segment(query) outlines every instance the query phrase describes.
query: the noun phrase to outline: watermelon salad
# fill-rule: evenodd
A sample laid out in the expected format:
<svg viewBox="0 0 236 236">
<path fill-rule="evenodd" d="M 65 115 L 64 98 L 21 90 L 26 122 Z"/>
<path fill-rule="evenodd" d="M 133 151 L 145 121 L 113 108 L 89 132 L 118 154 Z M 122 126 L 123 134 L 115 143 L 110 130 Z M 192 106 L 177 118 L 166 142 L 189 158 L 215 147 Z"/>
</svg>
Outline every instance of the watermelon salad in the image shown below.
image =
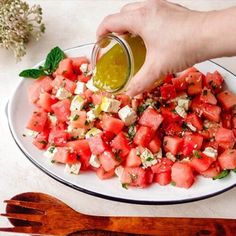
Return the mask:
<svg viewBox="0 0 236 236">
<path fill-rule="evenodd" d="M 176 76 L 171 74 L 165 77 L 163 84 L 152 91 L 141 94 L 132 98 L 124 94 L 111 94 L 99 91 L 93 84 L 91 66 L 89 60 L 85 57 L 67 58 L 64 54 L 55 64 L 46 62 L 44 68 L 35 69 L 26 71 L 34 74 L 21 73 L 21 76 L 35 78 L 29 86 L 28 91 L 29 102 L 34 104 L 34 112 L 30 114 L 24 135 L 31 136 L 33 145 L 44 152 L 43 158 L 47 158 L 53 163 L 65 165 L 65 169 L 68 173 L 81 174 L 86 171 L 93 171 L 102 180 L 116 177 L 124 188 L 131 186 L 144 188 L 152 184 L 165 185 L 171 184 L 177 187 L 190 188 L 197 179 L 199 175 L 208 178 L 218 179 L 226 177 L 231 171 L 236 171 L 236 96 L 230 90 L 225 90 L 223 77 L 217 71 L 204 74 L 193 67 Z"/>
</svg>

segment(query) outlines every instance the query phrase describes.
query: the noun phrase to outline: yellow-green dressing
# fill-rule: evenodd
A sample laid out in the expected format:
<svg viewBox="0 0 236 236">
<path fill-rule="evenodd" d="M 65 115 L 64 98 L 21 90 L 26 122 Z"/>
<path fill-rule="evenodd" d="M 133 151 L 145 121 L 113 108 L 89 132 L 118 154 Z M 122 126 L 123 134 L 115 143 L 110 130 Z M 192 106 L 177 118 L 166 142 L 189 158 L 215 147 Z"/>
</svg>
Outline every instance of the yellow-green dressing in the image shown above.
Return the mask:
<svg viewBox="0 0 236 236">
<path fill-rule="evenodd" d="M 104 54 L 101 57 L 97 62 L 96 67 L 96 72 L 93 78 L 93 82 L 95 86 L 102 90 L 111 92 L 112 91 L 117 91 L 121 89 L 125 86 L 129 79 L 130 75 L 133 76 L 140 69 L 144 62 L 146 54 L 146 49 L 143 40 L 137 36 L 133 37 L 127 34 L 124 39 L 130 48 L 132 55 L 128 55 L 124 49 L 121 45 L 117 43 Z M 128 61 L 129 57 L 133 58 L 132 63 L 130 68 Z M 133 74 L 130 74 L 132 70 Z"/>
</svg>

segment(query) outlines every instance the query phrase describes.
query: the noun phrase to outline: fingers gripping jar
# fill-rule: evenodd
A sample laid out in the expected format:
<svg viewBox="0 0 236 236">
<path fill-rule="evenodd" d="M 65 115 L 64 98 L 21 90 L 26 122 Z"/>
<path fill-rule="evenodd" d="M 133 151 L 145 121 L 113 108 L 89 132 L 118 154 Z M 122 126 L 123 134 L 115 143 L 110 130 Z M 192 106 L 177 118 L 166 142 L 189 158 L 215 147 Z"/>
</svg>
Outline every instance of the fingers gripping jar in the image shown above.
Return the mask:
<svg viewBox="0 0 236 236">
<path fill-rule="evenodd" d="M 112 93 L 119 93 L 125 91 L 130 80 L 138 71 L 144 63 L 146 55 L 146 48 L 144 43 L 142 39 L 138 36 L 133 36 L 130 34 L 119 35 L 111 34 L 107 34 L 98 41 L 95 45 L 92 52 L 92 65 L 94 73 L 93 76 L 93 84 L 100 90 Z"/>
</svg>

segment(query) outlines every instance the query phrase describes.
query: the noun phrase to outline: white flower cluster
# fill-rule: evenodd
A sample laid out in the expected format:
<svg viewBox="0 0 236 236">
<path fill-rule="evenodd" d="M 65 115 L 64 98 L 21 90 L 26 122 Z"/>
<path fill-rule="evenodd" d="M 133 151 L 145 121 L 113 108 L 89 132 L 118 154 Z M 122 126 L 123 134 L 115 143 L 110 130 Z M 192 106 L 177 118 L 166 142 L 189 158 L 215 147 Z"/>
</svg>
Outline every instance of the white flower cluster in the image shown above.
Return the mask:
<svg viewBox="0 0 236 236">
<path fill-rule="evenodd" d="M 21 0 L 0 0 L 0 47 L 12 50 L 15 56 L 19 61 L 26 53 L 26 45 L 31 37 L 37 40 L 41 37 L 45 30 L 45 26 L 42 22 L 42 8 L 38 5 L 34 5 L 31 7 L 25 2 Z"/>
</svg>

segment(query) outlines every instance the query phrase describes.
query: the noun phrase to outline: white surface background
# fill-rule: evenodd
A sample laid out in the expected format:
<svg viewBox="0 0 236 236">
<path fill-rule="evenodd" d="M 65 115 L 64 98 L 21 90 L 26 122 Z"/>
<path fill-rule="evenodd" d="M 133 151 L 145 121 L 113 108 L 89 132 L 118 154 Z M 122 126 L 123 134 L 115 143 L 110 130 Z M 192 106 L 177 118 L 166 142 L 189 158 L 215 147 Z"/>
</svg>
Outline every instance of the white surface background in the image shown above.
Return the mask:
<svg viewBox="0 0 236 236">
<path fill-rule="evenodd" d="M 35 191 L 48 193 L 54 195 L 73 207 L 79 208 L 81 212 L 89 214 L 104 215 L 161 216 L 214 217 L 236 218 L 236 188 L 213 198 L 192 203 L 168 206 L 146 206 L 121 203 L 105 200 L 81 193 L 63 185 L 49 177 L 37 168 L 23 155 L 14 142 L 8 129 L 4 112 L 5 105 L 10 95 L 13 91 L 20 79 L 16 76 L 22 69 L 29 68 L 44 58 L 48 51 L 53 47 L 57 45 L 64 49 L 86 43 L 95 41 L 95 36 L 96 28 L 99 23 L 106 15 L 119 10 L 122 5 L 132 1 L 122 0 L 43 0 L 39 1 L 27 0 L 31 4 L 40 4 L 43 8 L 43 16 L 46 27 L 46 33 L 38 43 L 34 42 L 30 43 L 28 49 L 27 54 L 20 63 L 15 64 L 15 60 L 10 52 L 0 49 L 0 157 L 0 212 L 5 212 L 5 207 L 2 200 L 7 199 L 19 193 L 29 191 Z M 196 1 L 192 0 L 173 1 L 184 5 L 193 9 L 205 10 L 225 8 L 229 6 L 236 5 L 236 0 L 200 0 Z M 236 74 L 236 58 L 221 58 L 216 61 Z M 0 217 L 0 226 L 7 226 L 7 221 Z M 0 235 L 7 235 L 4 233 L 0 233 Z"/>
</svg>

